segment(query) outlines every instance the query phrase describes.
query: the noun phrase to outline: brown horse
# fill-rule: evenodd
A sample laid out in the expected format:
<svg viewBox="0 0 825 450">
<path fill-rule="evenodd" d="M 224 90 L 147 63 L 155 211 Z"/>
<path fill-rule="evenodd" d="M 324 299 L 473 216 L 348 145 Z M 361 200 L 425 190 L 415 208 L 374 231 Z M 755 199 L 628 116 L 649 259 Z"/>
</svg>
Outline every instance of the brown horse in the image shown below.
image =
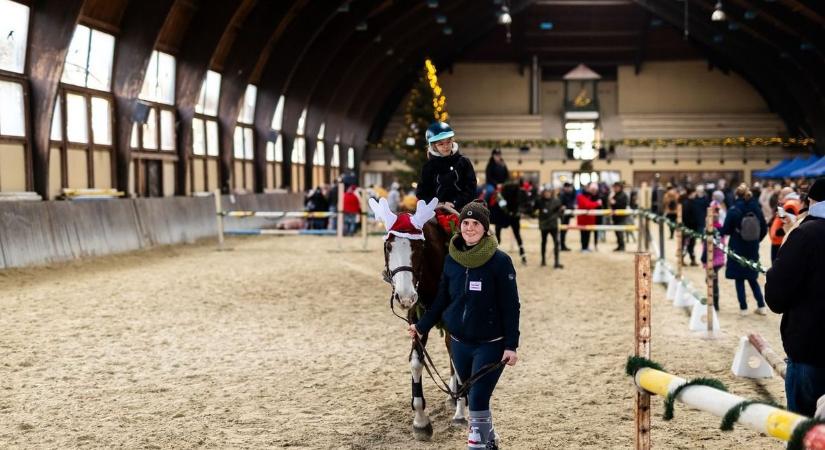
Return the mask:
<svg viewBox="0 0 825 450">
<path fill-rule="evenodd" d="M 438 199 L 434 199 L 428 204 L 419 200 L 415 214 L 404 213 L 396 214 L 391 212 L 385 199 L 377 202 L 371 199 L 370 205 L 377 218 L 383 221 L 388 232 L 384 244 L 385 271 L 384 278 L 393 288 L 390 305 L 394 312 L 396 307 L 403 311 L 408 323 L 415 323 L 423 312 L 432 305 L 436 296 L 446 256 L 449 236 L 438 224 L 431 220 Z M 422 385 L 422 376 L 425 360 L 423 349 L 427 345 L 428 335 L 420 339 L 421 347 L 414 345 L 409 358 L 412 375 L 413 434 L 417 440 L 430 440 L 433 430 L 429 417 L 425 411 L 426 406 Z M 465 411 L 466 397 L 455 400 L 451 396 L 448 400 L 455 409 L 453 424 L 466 425 Z M 451 363 L 449 389 L 454 393 L 459 391 L 459 381 Z M 445 344 L 450 354 L 450 338 L 445 329 Z"/>
</svg>

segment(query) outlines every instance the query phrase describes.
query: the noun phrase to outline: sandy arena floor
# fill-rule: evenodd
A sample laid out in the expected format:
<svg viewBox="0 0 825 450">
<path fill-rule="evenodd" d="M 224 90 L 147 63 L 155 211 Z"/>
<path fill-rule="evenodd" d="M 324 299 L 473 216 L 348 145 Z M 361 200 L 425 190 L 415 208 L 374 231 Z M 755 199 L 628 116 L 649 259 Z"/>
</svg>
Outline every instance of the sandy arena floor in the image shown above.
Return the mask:
<svg viewBox="0 0 825 450">
<path fill-rule="evenodd" d="M 408 343 L 403 324 L 387 310 L 388 286 L 378 276 L 383 264 L 379 237 L 369 241 L 370 252 L 335 253 L 335 239 L 320 237 L 256 237 L 228 240 L 233 251 L 217 252 L 211 243 L 165 248 L 46 268 L 0 271 L 0 448 L 184 448 L 465 449 L 466 430 L 450 427 L 443 395 L 425 378 L 425 391 L 436 434 L 430 443 L 412 441 Z M 594 254 L 564 253 L 561 272 L 538 266 L 538 230 L 526 230 L 529 266 L 517 266 L 522 306 L 520 363 L 506 370 L 493 399 L 494 419 L 505 449 L 588 448 L 631 448 L 633 433 L 633 388 L 622 368 L 633 347 L 633 254 L 613 254 L 613 236 Z M 706 341 L 688 331 L 688 316 L 664 300 L 664 287 L 654 287 L 653 357 L 667 369 L 683 377 L 710 376 L 721 378 L 733 392 L 748 397 L 768 396 L 785 403 L 781 378 L 759 382 L 733 378 L 729 370 L 739 335 L 758 330 L 779 350 L 778 315 L 739 317 L 732 282 L 722 282 L 722 339 Z M 677 405 L 675 420 L 663 423 L 661 398 L 653 399 L 653 447 L 663 449 L 784 448 L 780 442 L 745 429 L 721 433 L 718 418 Z M 448 370 L 442 346 L 433 352 L 442 371 Z M 699 267 L 686 270 L 697 285 L 703 281 Z M 351 239 L 345 245 L 357 249 L 361 242 Z M 512 249 L 506 230 L 503 249 Z M 571 246 L 578 249 L 578 238 L 572 235 Z"/>
</svg>

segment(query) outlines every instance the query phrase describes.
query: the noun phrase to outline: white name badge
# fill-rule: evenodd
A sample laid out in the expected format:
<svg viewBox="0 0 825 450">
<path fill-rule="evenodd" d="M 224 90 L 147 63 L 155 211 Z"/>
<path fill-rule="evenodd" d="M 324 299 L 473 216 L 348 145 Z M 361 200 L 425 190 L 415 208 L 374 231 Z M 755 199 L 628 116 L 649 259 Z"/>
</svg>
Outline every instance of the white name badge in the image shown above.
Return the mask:
<svg viewBox="0 0 825 450">
<path fill-rule="evenodd" d="M 481 291 L 482 289 L 482 282 L 480 281 L 470 281 L 469 284 L 469 289 L 472 291 Z"/>
</svg>

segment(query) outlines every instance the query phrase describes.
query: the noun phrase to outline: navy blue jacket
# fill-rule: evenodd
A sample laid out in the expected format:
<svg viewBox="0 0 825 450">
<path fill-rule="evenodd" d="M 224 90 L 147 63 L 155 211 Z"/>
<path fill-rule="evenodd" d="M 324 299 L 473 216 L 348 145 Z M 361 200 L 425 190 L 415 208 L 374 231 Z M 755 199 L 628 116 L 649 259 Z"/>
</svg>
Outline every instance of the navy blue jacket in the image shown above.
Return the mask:
<svg viewBox="0 0 825 450">
<path fill-rule="evenodd" d="M 759 243 L 767 233 L 767 225 L 760 206 L 755 198 L 747 202 L 740 198 L 735 201 L 733 207 L 729 209 L 721 231 L 721 235 L 730 235 L 729 247 L 731 251 L 749 260 L 759 261 Z M 744 241 L 739 232 L 743 215 L 753 211 L 760 223 L 760 236 L 758 241 Z M 758 278 L 758 273 L 738 263 L 732 258 L 728 258 L 725 275 L 729 279 L 754 279 Z"/>
<path fill-rule="evenodd" d="M 476 197 L 477 182 L 472 162 L 457 151 L 449 156 L 441 157 L 430 156 L 427 162 L 423 166 L 416 193 L 418 199 L 428 202 L 435 197 L 441 202 L 452 202 L 457 211 Z"/>
<path fill-rule="evenodd" d="M 459 341 L 469 343 L 480 343 L 503 337 L 506 349 L 515 351 L 518 346 L 519 336 L 519 319 L 520 307 L 514 268 L 510 257 L 499 249 L 483 266 L 472 269 L 462 266 L 448 255 L 446 259 L 438 293 L 431 307 L 417 323 L 416 327 L 421 334 L 425 334 L 441 319 L 451 335 L 455 336 Z"/>
</svg>

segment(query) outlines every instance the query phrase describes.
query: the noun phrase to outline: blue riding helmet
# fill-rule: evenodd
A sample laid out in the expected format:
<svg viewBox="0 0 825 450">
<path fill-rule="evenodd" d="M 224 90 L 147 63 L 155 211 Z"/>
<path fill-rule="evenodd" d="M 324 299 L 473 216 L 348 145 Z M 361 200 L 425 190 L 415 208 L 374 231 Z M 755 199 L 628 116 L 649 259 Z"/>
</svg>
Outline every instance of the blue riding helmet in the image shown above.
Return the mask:
<svg viewBox="0 0 825 450">
<path fill-rule="evenodd" d="M 453 129 L 447 123 L 438 121 L 431 124 L 428 128 L 425 135 L 428 143 L 432 144 L 432 143 L 456 136 Z"/>
</svg>

